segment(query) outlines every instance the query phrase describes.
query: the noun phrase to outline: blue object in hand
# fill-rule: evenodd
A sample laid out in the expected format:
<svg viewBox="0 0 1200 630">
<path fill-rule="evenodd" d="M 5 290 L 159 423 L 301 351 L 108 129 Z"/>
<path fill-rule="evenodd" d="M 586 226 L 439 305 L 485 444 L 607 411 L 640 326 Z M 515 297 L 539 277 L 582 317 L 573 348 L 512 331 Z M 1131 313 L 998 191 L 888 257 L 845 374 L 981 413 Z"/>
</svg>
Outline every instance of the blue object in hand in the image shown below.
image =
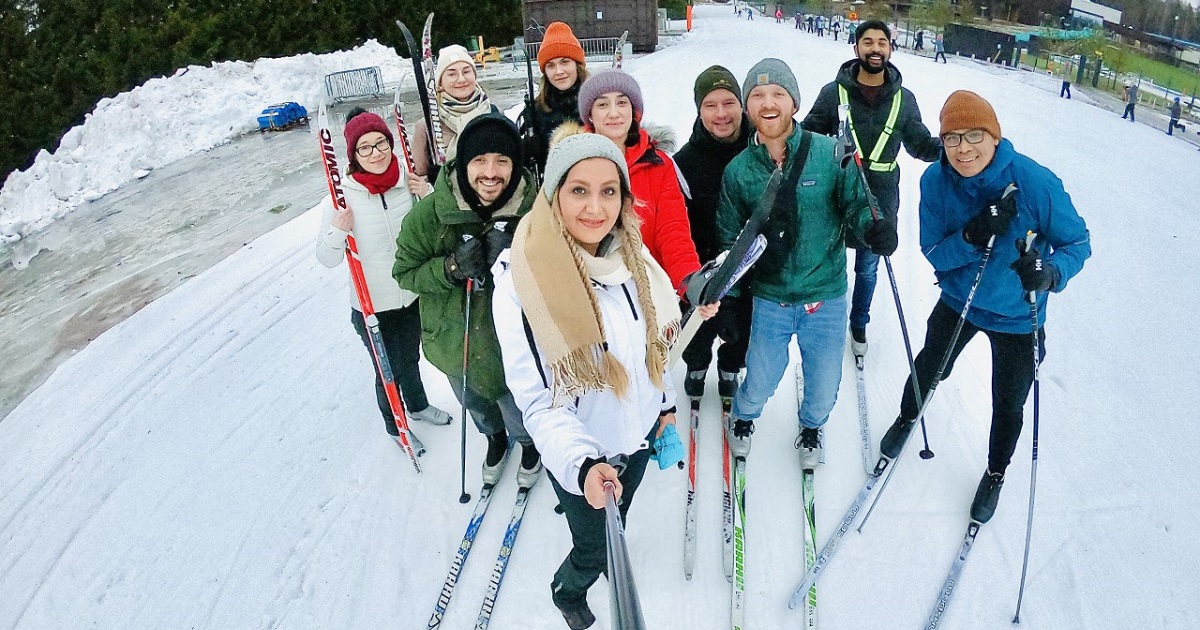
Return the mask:
<svg viewBox="0 0 1200 630">
<path fill-rule="evenodd" d="M 668 424 L 660 436 L 655 439 L 653 445 L 654 452 L 652 458 L 657 460 L 660 471 L 683 462 L 684 450 L 674 424 Z"/>
</svg>

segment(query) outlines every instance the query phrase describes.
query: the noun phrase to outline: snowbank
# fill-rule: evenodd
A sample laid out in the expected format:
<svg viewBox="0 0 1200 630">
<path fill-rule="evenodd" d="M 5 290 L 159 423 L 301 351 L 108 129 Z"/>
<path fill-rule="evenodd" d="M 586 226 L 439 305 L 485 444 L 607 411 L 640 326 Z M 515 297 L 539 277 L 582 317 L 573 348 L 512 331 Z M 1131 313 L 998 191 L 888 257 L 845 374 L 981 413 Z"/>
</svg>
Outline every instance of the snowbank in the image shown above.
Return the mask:
<svg viewBox="0 0 1200 630">
<path fill-rule="evenodd" d="M 226 142 L 257 127 L 256 118 L 263 108 L 279 102 L 296 101 L 313 110 L 323 97 L 325 74 L 360 67 L 379 66 L 386 83 L 397 83 L 412 72 L 408 62 L 391 48 L 371 40 L 353 50 L 317 55 L 309 53 L 287 58 L 227 62 L 181 68 L 172 76 L 152 79 L 131 91 L 100 101 L 82 124 L 67 131 L 54 154 L 42 150 L 28 170 L 11 173 L 0 192 L 0 243 L 11 243 L 36 232 L 86 202 L 94 200 L 153 169 Z"/>
</svg>

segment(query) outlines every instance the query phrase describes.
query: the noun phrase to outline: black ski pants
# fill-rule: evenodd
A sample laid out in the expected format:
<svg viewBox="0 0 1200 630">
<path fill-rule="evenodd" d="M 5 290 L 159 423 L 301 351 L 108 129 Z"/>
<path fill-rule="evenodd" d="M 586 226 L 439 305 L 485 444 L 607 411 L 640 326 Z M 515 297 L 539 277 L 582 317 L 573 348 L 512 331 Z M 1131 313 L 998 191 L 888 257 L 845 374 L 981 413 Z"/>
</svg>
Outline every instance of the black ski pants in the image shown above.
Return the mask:
<svg viewBox="0 0 1200 630">
<path fill-rule="evenodd" d="M 710 365 L 713 353 L 712 349 L 714 341 L 719 337 L 724 341 L 717 351 L 717 361 L 718 369 L 727 372 L 739 372 L 745 365 L 750 333 L 752 306 L 752 298 L 748 295 L 738 298 L 727 298 L 723 300 L 718 315 L 702 323 L 692 340 L 682 354 L 682 358 L 689 371 L 705 369 Z"/>
<path fill-rule="evenodd" d="M 606 523 L 604 510 L 593 509 L 584 497 L 565 491 L 552 474 L 547 474 L 565 515 L 572 537 L 573 547 L 556 572 L 551 585 L 552 597 L 556 603 L 575 601 L 585 596 L 588 590 L 601 574 L 607 571 Z M 625 469 L 618 475 L 623 488 L 619 508 L 623 524 L 635 494 L 642 480 L 650 458 L 650 449 L 640 449 L 625 459 Z"/>
<path fill-rule="evenodd" d="M 421 328 L 418 300 L 406 307 L 376 313 L 383 342 L 390 366 L 407 412 L 418 412 L 424 410 L 429 404 L 421 379 L 419 367 L 419 351 Z M 375 360 L 373 346 L 361 312 L 352 308 L 351 322 L 370 355 L 375 374 L 375 387 L 378 406 L 385 422 L 385 427 L 389 435 L 398 435 L 390 405 Z"/>
<path fill-rule="evenodd" d="M 989 471 L 1003 473 L 1010 462 L 1023 426 L 1023 408 L 1033 381 L 1034 374 L 1031 333 L 1006 333 L 982 329 L 967 321 L 964 325 L 942 377 L 943 381 L 948 379 L 957 357 L 977 332 L 982 332 L 988 337 L 992 352 L 992 415 L 988 464 Z M 948 347 L 960 314 L 940 299 L 929 317 L 924 346 L 915 360 L 918 381 L 921 385 L 923 400 L 928 394 L 930 384 Z M 914 395 L 910 379 L 904 387 L 900 417 L 913 420 L 919 412 Z M 1045 356 L 1044 327 L 1038 330 L 1040 355 Z"/>
</svg>

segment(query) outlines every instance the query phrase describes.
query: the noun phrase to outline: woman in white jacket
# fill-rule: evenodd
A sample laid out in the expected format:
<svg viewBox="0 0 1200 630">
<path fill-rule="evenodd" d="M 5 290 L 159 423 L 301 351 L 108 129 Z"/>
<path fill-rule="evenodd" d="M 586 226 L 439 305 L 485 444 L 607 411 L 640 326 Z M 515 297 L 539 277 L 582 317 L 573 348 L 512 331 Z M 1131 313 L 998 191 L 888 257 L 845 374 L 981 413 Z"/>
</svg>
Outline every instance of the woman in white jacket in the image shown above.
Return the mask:
<svg viewBox="0 0 1200 630">
<path fill-rule="evenodd" d="M 625 159 L 614 143 L 599 135 L 585 133 L 564 138 L 549 150 L 545 182 L 529 214 L 521 220 L 511 248 L 497 259 L 493 313 L 504 361 L 506 380 L 545 465 L 572 533 L 573 548 L 554 576 L 551 596 L 571 628 L 588 628 L 595 620 L 586 603 L 586 592 L 606 566 L 604 483 L 613 482 L 624 518 L 651 456 L 650 441 L 659 449 L 660 465 L 673 465 L 683 453 L 674 429 L 676 396 L 666 364 L 669 346 L 679 329 L 680 311 L 671 280 L 642 244 Z M 703 314 L 715 314 L 715 304 Z"/>
<path fill-rule="evenodd" d="M 348 114 L 344 132 L 347 145 L 348 176 L 341 181 L 348 209 L 336 211 L 329 196 L 320 204 L 323 216 L 316 246 L 317 259 L 326 267 L 335 268 L 344 261 L 347 234 L 354 233 L 367 286 L 378 320 L 388 358 L 410 420 L 419 420 L 441 425 L 450 424 L 451 415 L 429 404 L 419 373 L 419 347 L 421 327 L 416 294 L 400 288 L 391 275 L 396 247 L 395 243 L 404 217 L 412 209 L 412 193 L 393 152 L 394 138 L 385 121 L 378 115 L 355 108 Z M 389 435 L 398 435 L 388 400 L 376 369 L 376 398 Z M 374 360 L 360 305 L 351 290 L 351 322 Z"/>
</svg>

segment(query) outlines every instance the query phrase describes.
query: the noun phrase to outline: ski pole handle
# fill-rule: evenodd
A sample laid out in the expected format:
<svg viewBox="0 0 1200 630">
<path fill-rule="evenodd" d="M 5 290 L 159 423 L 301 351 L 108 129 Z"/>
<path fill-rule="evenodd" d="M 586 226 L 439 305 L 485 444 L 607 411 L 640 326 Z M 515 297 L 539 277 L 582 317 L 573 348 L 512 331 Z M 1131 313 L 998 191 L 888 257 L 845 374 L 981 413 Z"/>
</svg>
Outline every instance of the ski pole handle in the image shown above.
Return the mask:
<svg viewBox="0 0 1200 630">
<path fill-rule="evenodd" d="M 1032 249 L 1034 240 L 1036 239 L 1036 234 L 1031 230 L 1029 230 L 1023 242 L 1024 246 L 1021 252 L 1022 255 L 1028 252 Z M 1036 291 L 1029 291 L 1026 296 L 1027 301 L 1031 303 L 1031 304 L 1036 302 Z"/>
</svg>

